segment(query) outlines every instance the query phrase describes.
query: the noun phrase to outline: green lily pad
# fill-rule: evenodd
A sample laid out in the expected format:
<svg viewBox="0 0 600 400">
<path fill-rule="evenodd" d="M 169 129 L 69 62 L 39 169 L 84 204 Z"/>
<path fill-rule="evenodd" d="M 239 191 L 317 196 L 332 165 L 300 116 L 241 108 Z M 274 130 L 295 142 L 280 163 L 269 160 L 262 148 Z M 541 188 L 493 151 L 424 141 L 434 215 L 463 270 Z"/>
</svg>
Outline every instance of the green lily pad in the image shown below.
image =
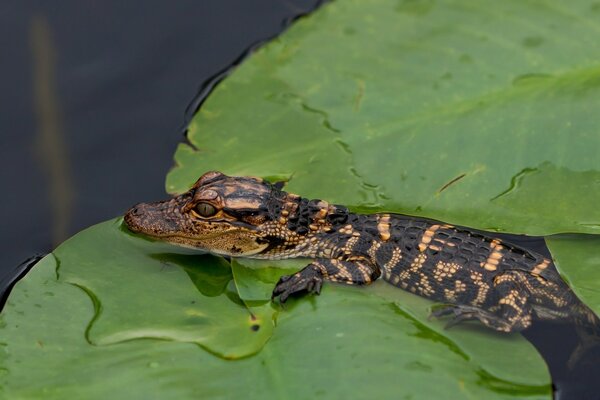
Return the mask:
<svg viewBox="0 0 600 400">
<path fill-rule="evenodd" d="M 274 263 L 273 266 L 265 266 L 265 261 L 250 259 L 231 259 L 231 266 L 237 290 L 240 297 L 246 304 L 259 303 L 264 303 L 270 301 L 272 292 L 275 285 L 281 275 L 292 274 L 299 270 L 309 262 L 304 259 L 287 260 L 281 263 Z"/>
<path fill-rule="evenodd" d="M 86 337 L 91 344 L 99 346 L 118 343 L 135 339 L 152 338 L 196 343 L 216 354 L 226 358 L 242 358 L 258 352 L 271 336 L 273 311 L 271 307 L 247 308 L 239 299 L 236 292 L 227 293 L 227 285 L 232 278 L 231 270 L 228 264 L 218 257 L 203 255 L 163 253 L 164 251 L 181 252 L 178 248 L 165 245 L 156 246 L 146 240 L 120 232 L 121 219 L 94 226 L 73 237 L 53 253 L 59 264 L 58 273 L 59 281 L 79 287 L 90 298 L 94 306 L 94 315 L 86 331 Z M 258 323 L 262 326 L 259 332 L 250 328 Z"/>
<path fill-rule="evenodd" d="M 218 296 L 214 288 L 221 287 L 220 279 L 207 279 L 213 283 L 207 295 L 193 283 L 195 276 L 188 273 L 191 262 L 177 255 L 161 264 L 155 253 L 164 254 L 163 245 L 136 238 L 122 231 L 114 220 L 85 230 L 57 249 L 61 267 L 52 255 L 45 258 L 16 286 L 1 317 L 0 393 L 7 398 L 104 398 L 109 397 L 146 398 L 159 396 L 163 398 L 313 398 L 405 398 L 426 396 L 458 398 L 549 398 L 550 392 L 547 374 L 542 361 L 532 348 L 517 335 L 480 334 L 481 328 L 465 326 L 455 332 L 443 330 L 439 322 L 421 322 L 430 303 L 380 282 L 367 289 L 327 285 L 321 296 L 289 302 L 285 310 L 276 313 L 276 326 L 270 331 L 274 321 L 257 319 L 248 324 L 247 310 L 227 288 Z M 277 280 L 280 274 L 295 269 L 294 260 L 276 268 L 239 274 L 239 284 L 255 287 Z M 270 338 L 259 353 L 236 360 L 226 359 L 228 351 L 215 358 L 217 348 L 244 349 L 257 342 L 252 336 L 268 331 Z M 133 321 L 151 333 L 116 341 L 98 340 L 112 327 L 112 332 L 132 331 Z M 176 318 L 193 306 L 196 319 L 203 313 L 204 324 L 197 323 L 195 336 L 190 336 L 189 323 L 183 323 Z M 193 256 L 199 269 L 220 270 L 223 262 L 213 257 Z M 240 291 L 256 302 L 268 296 L 255 291 Z M 100 255 L 123 257 L 122 262 L 111 266 Z M 138 304 L 135 314 L 128 304 L 109 301 L 113 297 Z M 123 286 L 131 289 L 128 299 L 118 295 Z M 256 316 L 268 304 L 250 309 Z M 182 305 L 173 308 L 174 299 L 182 299 Z M 145 287 L 138 286 L 126 278 L 133 278 Z M 155 277 L 151 281 L 144 278 L 145 273 Z M 111 294 L 102 285 L 112 286 Z M 249 263 L 242 268 L 254 269 Z"/>
<path fill-rule="evenodd" d="M 573 288 L 577 295 L 581 299 L 598 315 L 600 315 L 600 236 L 594 235 L 557 235 L 545 239 L 560 272 Z"/>
<path fill-rule="evenodd" d="M 540 356 L 528 350 L 528 346 L 519 335 L 508 335 L 495 333 L 477 323 L 463 325 L 456 329 L 446 330 L 443 325 L 447 322 L 429 318 L 432 302 L 405 291 L 400 290 L 382 281 L 378 281 L 368 287 L 348 289 L 358 291 L 363 302 L 378 304 L 373 306 L 371 313 L 375 319 L 401 318 L 408 325 L 418 329 L 420 337 L 445 344 L 449 350 L 467 360 L 477 360 L 478 369 L 519 388 L 520 382 L 527 386 L 526 381 L 533 387 L 544 386 L 546 371 L 538 366 Z M 240 290 L 240 298 L 257 302 L 269 300 L 274 286 L 281 275 L 296 271 L 304 267 L 309 262 L 304 259 L 295 259 L 271 262 L 276 268 L 264 267 L 265 262 L 246 259 L 238 259 L 231 262 L 237 286 L 241 288 L 253 288 L 253 290 Z M 341 292 L 346 298 L 350 293 L 345 287 L 332 284 L 334 293 Z M 357 318 L 352 310 L 339 309 L 330 311 L 346 314 L 349 318 Z M 323 298 L 308 298 L 317 307 L 322 307 Z M 523 366 L 529 371 L 526 377 L 523 376 Z M 294 313 L 294 309 L 289 310 L 285 309 L 284 315 L 289 312 Z M 329 290 L 323 297 L 331 296 Z M 427 349 L 422 350 L 427 353 Z"/>
<path fill-rule="evenodd" d="M 167 177 L 168 192 L 184 192 L 202 172 L 218 168 L 232 175 L 291 175 L 290 190 L 307 197 L 320 198 L 350 206 L 353 210 L 381 210 L 420 215 L 474 228 L 539 235 L 563 232 L 599 233 L 600 162 L 597 110 L 600 106 L 600 65 L 593 55 L 600 51 L 599 15 L 592 2 L 580 0 L 565 5 L 557 0 L 541 3 L 517 1 L 493 1 L 345 0 L 328 4 L 312 16 L 303 20 L 247 60 L 211 94 L 191 123 L 188 138 L 199 150 L 180 144 L 175 157 L 178 165 Z"/>
</svg>

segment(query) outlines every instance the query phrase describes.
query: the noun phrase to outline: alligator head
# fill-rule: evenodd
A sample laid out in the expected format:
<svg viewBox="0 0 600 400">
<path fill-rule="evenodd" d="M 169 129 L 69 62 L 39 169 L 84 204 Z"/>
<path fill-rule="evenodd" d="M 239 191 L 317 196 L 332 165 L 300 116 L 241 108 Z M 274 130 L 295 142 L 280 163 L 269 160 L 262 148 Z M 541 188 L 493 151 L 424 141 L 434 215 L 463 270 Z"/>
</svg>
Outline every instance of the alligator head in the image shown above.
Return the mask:
<svg viewBox="0 0 600 400">
<path fill-rule="evenodd" d="M 279 190 L 279 186 L 254 177 L 230 177 L 215 171 L 203 174 L 189 191 L 168 200 L 151 203 L 141 203 L 134 206 L 124 215 L 125 225 L 132 231 L 174 244 L 228 256 L 250 256 L 258 254 L 267 248 L 271 242 L 266 238 L 272 234 L 273 219 L 277 217 L 277 211 L 288 194 Z"/>
</svg>

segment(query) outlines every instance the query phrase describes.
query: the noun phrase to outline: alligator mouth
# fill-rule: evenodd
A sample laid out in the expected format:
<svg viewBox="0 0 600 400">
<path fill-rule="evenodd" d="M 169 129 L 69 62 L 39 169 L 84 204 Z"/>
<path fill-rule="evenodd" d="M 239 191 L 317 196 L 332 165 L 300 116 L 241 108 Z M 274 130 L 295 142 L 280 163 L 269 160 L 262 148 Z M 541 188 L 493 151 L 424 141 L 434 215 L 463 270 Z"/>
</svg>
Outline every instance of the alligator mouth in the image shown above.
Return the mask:
<svg viewBox="0 0 600 400">
<path fill-rule="evenodd" d="M 225 235 L 234 230 L 229 230 L 220 232 L 212 233 L 200 236 L 196 236 L 186 235 L 178 233 L 168 234 L 170 233 L 163 234 L 159 234 L 152 237 L 163 239 L 182 239 L 188 241 L 199 241 L 206 240 Z M 146 232 L 139 232 L 144 234 Z"/>
<path fill-rule="evenodd" d="M 258 228 L 250 224 L 241 221 L 221 220 L 210 221 L 214 224 L 229 225 L 228 229 L 209 232 L 199 235 L 189 234 L 185 232 L 177 221 L 171 218 L 165 218 L 165 213 L 160 203 L 152 204 L 140 203 L 130 208 L 124 216 L 124 221 L 128 229 L 132 232 L 138 234 L 143 234 L 152 238 L 167 239 L 180 239 L 188 241 L 199 241 L 206 240 L 221 236 L 242 229 L 253 232 L 257 232 Z"/>
</svg>

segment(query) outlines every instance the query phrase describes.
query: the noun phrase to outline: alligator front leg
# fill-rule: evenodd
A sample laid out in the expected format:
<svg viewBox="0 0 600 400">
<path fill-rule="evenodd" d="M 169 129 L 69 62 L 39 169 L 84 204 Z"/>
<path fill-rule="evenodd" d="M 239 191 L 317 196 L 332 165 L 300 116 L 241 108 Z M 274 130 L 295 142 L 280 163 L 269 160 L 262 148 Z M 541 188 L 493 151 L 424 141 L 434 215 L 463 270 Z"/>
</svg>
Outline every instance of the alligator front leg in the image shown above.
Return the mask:
<svg viewBox="0 0 600 400">
<path fill-rule="evenodd" d="M 380 269 L 365 259 L 349 260 L 323 259 L 316 259 L 296 274 L 283 276 L 279 280 L 275 287 L 272 294 L 272 298 L 279 296 L 280 302 L 284 303 L 291 294 L 304 291 L 319 294 L 324 280 L 335 282 L 340 282 L 353 285 L 366 285 L 377 279 L 380 275 Z"/>
</svg>

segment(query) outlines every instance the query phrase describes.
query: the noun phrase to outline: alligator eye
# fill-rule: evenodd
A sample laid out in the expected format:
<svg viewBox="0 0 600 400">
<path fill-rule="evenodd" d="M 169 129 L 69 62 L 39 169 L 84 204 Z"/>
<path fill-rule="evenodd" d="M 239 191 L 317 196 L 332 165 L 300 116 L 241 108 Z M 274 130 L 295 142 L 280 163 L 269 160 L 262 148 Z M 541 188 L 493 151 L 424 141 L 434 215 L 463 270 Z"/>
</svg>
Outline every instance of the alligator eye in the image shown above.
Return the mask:
<svg viewBox="0 0 600 400">
<path fill-rule="evenodd" d="M 216 214 L 217 213 L 217 209 L 213 206 L 211 204 L 205 203 L 200 203 L 196 205 L 195 209 L 198 213 L 200 215 L 203 217 L 210 217 Z"/>
</svg>

